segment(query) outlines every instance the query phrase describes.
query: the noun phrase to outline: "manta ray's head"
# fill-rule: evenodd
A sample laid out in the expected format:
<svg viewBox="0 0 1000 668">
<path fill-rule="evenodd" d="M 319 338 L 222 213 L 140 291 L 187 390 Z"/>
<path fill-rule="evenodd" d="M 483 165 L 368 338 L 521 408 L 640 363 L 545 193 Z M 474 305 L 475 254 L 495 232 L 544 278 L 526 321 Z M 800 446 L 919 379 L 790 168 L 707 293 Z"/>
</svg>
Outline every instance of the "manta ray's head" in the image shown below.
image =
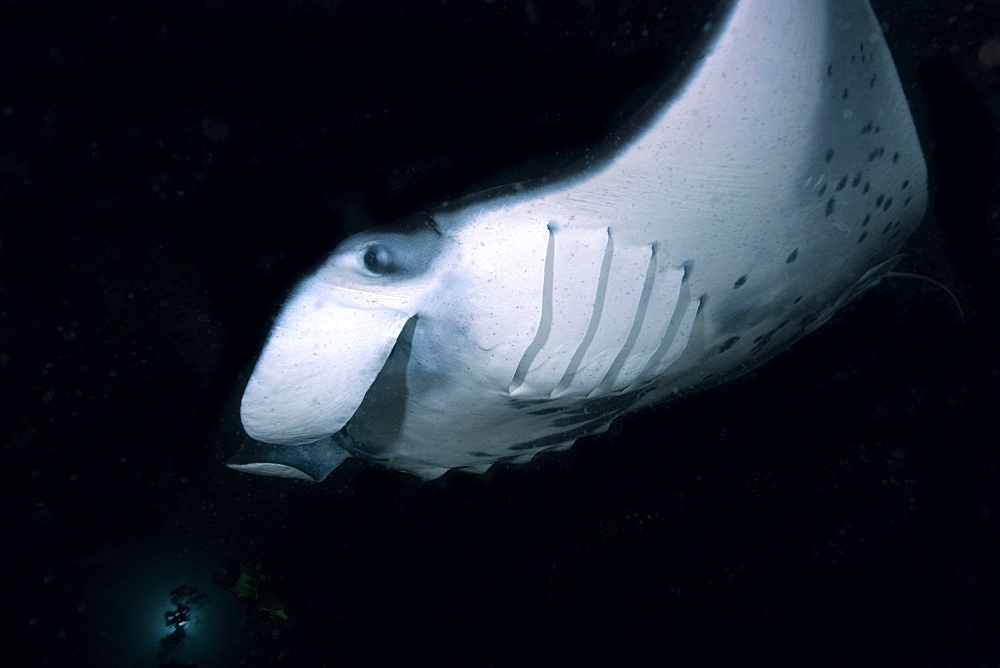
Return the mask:
<svg viewBox="0 0 1000 668">
<path fill-rule="evenodd" d="M 241 403 L 241 419 L 247 434 L 260 442 L 291 445 L 309 443 L 338 432 L 354 414 L 388 358 L 404 326 L 435 291 L 435 260 L 440 254 L 444 240 L 431 219 L 427 216 L 402 224 L 375 228 L 351 237 L 340 244 L 315 274 L 298 286 L 278 316 L 247 385 Z"/>
</svg>

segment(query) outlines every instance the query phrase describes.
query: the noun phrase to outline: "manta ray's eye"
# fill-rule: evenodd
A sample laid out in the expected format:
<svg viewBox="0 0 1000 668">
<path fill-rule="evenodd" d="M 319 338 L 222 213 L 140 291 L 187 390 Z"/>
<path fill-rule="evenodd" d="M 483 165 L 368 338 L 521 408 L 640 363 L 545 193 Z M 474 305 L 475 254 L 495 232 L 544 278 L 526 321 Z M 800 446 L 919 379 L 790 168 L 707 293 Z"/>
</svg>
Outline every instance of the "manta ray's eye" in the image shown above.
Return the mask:
<svg viewBox="0 0 1000 668">
<path fill-rule="evenodd" d="M 362 262 L 365 269 L 372 274 L 379 275 L 390 272 L 390 260 L 388 251 L 383 246 L 371 245 L 363 249 L 362 254 Z"/>
</svg>

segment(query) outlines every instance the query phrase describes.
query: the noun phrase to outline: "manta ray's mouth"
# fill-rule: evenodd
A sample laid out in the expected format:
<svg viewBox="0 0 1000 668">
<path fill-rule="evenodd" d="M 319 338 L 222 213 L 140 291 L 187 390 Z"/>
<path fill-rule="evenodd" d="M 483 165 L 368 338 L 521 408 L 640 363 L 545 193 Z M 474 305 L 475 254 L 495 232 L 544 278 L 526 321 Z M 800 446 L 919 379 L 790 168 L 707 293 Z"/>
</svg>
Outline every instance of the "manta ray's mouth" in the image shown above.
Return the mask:
<svg viewBox="0 0 1000 668">
<path fill-rule="evenodd" d="M 386 455 L 381 455 L 361 442 L 352 437 L 349 430 L 351 423 L 349 421 L 341 430 L 331 437 L 337 440 L 339 446 L 349 454 L 354 457 L 365 460 L 377 462 L 388 462 L 392 459 Z"/>
<path fill-rule="evenodd" d="M 412 348 L 412 339 L 418 318 L 413 315 L 402 329 L 386 361 L 369 388 L 358 408 L 337 434 L 348 444 L 342 447 L 353 455 L 361 458 L 382 462 L 391 461 L 394 447 L 398 442 L 403 423 L 408 393 L 406 374 Z"/>
</svg>

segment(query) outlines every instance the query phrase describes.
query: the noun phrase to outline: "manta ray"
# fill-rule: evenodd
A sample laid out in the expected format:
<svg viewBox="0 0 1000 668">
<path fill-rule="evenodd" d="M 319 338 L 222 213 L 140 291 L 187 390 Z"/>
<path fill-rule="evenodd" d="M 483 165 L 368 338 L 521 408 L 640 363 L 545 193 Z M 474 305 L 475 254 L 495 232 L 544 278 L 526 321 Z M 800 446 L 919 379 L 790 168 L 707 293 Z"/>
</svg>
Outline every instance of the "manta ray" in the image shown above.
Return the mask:
<svg viewBox="0 0 1000 668">
<path fill-rule="evenodd" d="M 845 303 L 880 280 L 898 259 L 901 246 L 923 217 L 927 198 L 926 167 L 907 103 L 879 24 L 866 0 L 740 0 L 733 2 L 680 86 L 650 100 L 639 124 L 605 159 L 591 161 L 562 176 L 480 192 L 348 238 L 293 291 L 277 317 L 243 393 L 240 418 L 249 438 L 228 465 L 237 470 L 320 481 L 350 455 L 431 480 L 452 469 L 481 473 L 497 462 L 526 462 L 542 451 L 565 450 L 581 437 L 603 432 L 621 415 L 715 385 L 753 369 L 825 323 Z"/>
</svg>

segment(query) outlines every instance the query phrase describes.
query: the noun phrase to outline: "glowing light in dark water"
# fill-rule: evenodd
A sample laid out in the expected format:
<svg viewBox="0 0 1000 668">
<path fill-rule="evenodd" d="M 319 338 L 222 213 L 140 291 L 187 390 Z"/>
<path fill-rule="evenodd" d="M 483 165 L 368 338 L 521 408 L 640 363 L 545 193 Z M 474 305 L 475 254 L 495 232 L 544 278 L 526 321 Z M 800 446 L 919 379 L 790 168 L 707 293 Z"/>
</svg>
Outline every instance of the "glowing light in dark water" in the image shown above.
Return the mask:
<svg viewBox="0 0 1000 668">
<path fill-rule="evenodd" d="M 94 559 L 94 586 L 113 593 L 94 601 L 88 612 L 93 625 L 86 629 L 92 639 L 93 665 L 139 667 L 191 664 L 206 666 L 232 666 L 247 649 L 250 640 L 243 623 L 246 617 L 235 596 L 217 588 L 211 581 L 211 572 L 223 558 L 215 551 L 179 546 L 180 538 L 164 536 L 147 542 L 110 546 Z"/>
<path fill-rule="evenodd" d="M 162 661 L 172 658 L 191 631 L 199 623 L 198 614 L 207 599 L 207 595 L 190 586 L 182 585 L 170 591 L 170 600 L 173 608 L 167 610 L 163 613 L 164 623 L 169 631 L 160 641 L 161 649 L 157 659 Z"/>
</svg>

